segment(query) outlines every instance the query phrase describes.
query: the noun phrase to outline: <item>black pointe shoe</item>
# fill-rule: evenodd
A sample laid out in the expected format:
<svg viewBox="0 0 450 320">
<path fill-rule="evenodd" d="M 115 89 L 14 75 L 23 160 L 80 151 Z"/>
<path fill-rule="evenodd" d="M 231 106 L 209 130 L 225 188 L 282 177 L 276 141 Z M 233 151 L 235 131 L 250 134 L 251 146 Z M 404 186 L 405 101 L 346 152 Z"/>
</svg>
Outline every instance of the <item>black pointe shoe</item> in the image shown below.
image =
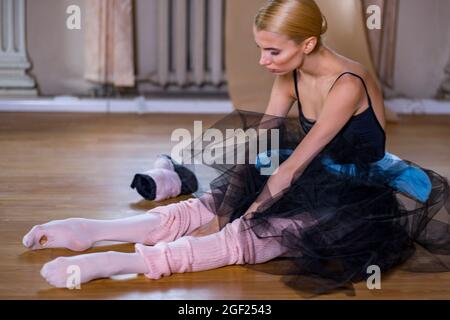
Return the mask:
<svg viewBox="0 0 450 320">
<path fill-rule="evenodd" d="M 143 174 L 135 174 L 134 178 L 131 184 L 131 189 L 136 189 L 139 194 L 145 199 L 151 201 L 155 199 L 156 195 L 156 189 L 157 187 L 155 181 L 150 176 Z"/>
<path fill-rule="evenodd" d="M 184 195 L 191 194 L 197 191 L 198 187 L 198 181 L 194 173 L 190 170 L 182 165 L 179 164 L 172 159 L 169 155 L 163 154 L 159 156 L 161 156 L 166 157 L 172 164 L 176 173 L 177 173 L 180 178 L 182 184 L 181 186 L 181 190 L 180 195 Z"/>
</svg>

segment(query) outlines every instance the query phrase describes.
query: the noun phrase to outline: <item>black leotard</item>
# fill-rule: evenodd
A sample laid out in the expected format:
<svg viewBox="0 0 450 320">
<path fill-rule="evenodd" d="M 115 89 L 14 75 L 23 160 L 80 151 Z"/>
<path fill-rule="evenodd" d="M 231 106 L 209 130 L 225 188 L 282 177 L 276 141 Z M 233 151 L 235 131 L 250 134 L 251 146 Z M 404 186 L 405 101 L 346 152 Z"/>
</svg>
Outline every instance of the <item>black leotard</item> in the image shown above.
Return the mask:
<svg viewBox="0 0 450 320">
<path fill-rule="evenodd" d="M 356 150 L 360 159 L 363 159 L 368 162 L 372 162 L 377 161 L 384 157 L 385 153 L 385 145 L 386 137 L 385 132 L 379 122 L 373 110 L 372 103 L 365 83 L 362 77 L 352 72 L 344 72 L 338 76 L 333 84 L 332 89 L 337 80 L 345 74 L 350 74 L 357 77 L 362 81 L 369 103 L 369 107 L 361 113 L 353 116 L 341 130 L 338 134 L 343 135 L 348 141 L 358 143 L 358 145 L 363 146 Z M 297 86 L 297 73 L 294 69 L 294 82 L 296 95 L 298 103 L 300 124 L 306 133 L 312 128 L 315 123 L 315 121 L 307 119 L 303 114 Z M 336 162 L 341 163 L 352 163 L 352 158 L 337 156 Z"/>
</svg>

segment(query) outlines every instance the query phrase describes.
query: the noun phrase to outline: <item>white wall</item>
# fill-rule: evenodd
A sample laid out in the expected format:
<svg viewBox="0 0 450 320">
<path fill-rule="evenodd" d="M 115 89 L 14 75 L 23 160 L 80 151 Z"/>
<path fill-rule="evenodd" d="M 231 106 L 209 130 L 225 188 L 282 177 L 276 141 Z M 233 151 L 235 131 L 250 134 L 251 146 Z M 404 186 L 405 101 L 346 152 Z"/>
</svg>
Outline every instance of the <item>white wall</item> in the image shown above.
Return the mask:
<svg viewBox="0 0 450 320">
<path fill-rule="evenodd" d="M 409 97 L 422 98 L 432 98 L 444 77 L 444 68 L 450 57 L 450 0 L 400 0 L 398 40 L 396 51 L 396 72 L 395 81 L 396 91 Z M 65 11 L 68 5 L 74 4 L 79 5 L 83 11 L 85 0 L 27 0 L 27 40 L 29 56 L 33 66 L 31 72 L 37 80 L 41 94 L 48 95 L 61 95 L 65 94 L 82 95 L 87 95 L 91 84 L 83 79 L 84 65 L 84 29 L 77 31 L 66 29 L 65 24 L 67 15 Z M 136 55 L 137 72 L 138 78 L 144 77 L 154 70 L 156 63 L 154 56 L 156 48 L 155 41 L 146 30 L 155 27 L 155 0 L 135 0 L 137 50 Z"/>
<path fill-rule="evenodd" d="M 435 96 L 436 92 L 444 78 L 444 69 L 450 58 L 450 0 L 400 0 L 398 34 L 396 52 L 395 87 L 395 91 L 410 98 L 431 98 Z"/>
<path fill-rule="evenodd" d="M 27 43 L 29 56 L 32 63 L 32 68 L 30 72 L 36 79 L 39 85 L 39 90 L 42 95 L 87 95 L 92 84 L 83 79 L 84 67 L 84 17 L 83 13 L 86 0 L 27 0 Z M 135 37 L 137 41 L 136 64 L 138 78 L 145 78 L 151 72 L 156 69 L 156 40 L 148 30 L 156 28 L 156 0 L 135 0 L 135 13 L 136 17 L 135 30 Z M 67 18 L 66 9 L 70 5 L 79 5 L 81 9 L 82 26 L 81 30 L 69 30 L 65 27 Z"/>
<path fill-rule="evenodd" d="M 69 5 L 79 5 L 83 11 L 85 0 L 26 0 L 26 6 L 27 26 L 26 30 L 27 40 L 27 47 L 30 60 L 32 64 L 32 68 L 30 72 L 36 79 L 38 84 L 40 93 L 44 95 L 79 94 L 86 94 L 90 86 L 88 82 L 83 79 L 84 65 L 84 35 L 83 22 L 81 30 L 70 30 L 66 28 L 66 10 Z"/>
</svg>

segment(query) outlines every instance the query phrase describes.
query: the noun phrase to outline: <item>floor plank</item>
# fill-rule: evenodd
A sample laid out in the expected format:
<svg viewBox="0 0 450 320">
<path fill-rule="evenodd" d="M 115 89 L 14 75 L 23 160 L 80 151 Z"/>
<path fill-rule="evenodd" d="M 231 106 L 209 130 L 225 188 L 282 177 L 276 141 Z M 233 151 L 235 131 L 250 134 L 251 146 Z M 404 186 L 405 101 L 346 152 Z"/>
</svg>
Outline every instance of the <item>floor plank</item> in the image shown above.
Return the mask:
<svg viewBox="0 0 450 320">
<path fill-rule="evenodd" d="M 28 251 L 21 243 L 22 236 L 34 225 L 57 219 L 76 217 L 104 219 L 118 218 L 140 214 L 156 206 L 188 198 L 181 197 L 171 201 L 156 203 L 141 200 L 140 196 L 129 187 L 133 174 L 149 168 L 158 153 L 170 153 L 170 135 L 175 128 L 193 128 L 193 120 L 203 119 L 205 127 L 220 118 L 216 115 L 107 114 L 45 113 L 0 113 L 0 243 L 0 299 L 299 299 L 304 298 L 283 284 L 279 276 L 266 274 L 240 266 L 233 266 L 198 273 L 178 274 L 156 281 L 137 276 L 120 279 L 102 279 L 83 285 L 81 290 L 53 289 L 40 277 L 39 271 L 43 264 L 59 256 L 68 256 L 76 254 L 65 249 L 50 249 L 39 251 Z M 450 177 L 450 116 L 403 116 L 400 122 L 388 125 L 388 151 Z M 418 274 L 396 270 L 382 276 L 382 290 L 368 290 L 364 283 L 355 284 L 356 296 L 347 296 L 345 292 L 337 292 L 317 299 L 410 299 L 450 298 L 450 273 Z M 133 253 L 133 244 L 103 244 L 88 251 L 95 252 L 114 250 Z"/>
</svg>

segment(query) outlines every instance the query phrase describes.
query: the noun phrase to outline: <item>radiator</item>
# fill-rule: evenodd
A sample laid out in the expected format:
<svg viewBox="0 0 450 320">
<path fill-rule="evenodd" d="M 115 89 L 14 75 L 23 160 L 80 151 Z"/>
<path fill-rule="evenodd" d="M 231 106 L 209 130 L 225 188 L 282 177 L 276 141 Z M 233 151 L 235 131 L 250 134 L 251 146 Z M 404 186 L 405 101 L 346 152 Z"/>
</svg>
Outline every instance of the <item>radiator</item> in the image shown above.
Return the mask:
<svg viewBox="0 0 450 320">
<path fill-rule="evenodd" d="M 162 86 L 174 85 L 179 87 L 213 85 L 220 86 L 226 82 L 224 60 L 224 0 L 157 0 L 158 19 L 157 44 L 157 69 L 151 80 Z"/>
</svg>

